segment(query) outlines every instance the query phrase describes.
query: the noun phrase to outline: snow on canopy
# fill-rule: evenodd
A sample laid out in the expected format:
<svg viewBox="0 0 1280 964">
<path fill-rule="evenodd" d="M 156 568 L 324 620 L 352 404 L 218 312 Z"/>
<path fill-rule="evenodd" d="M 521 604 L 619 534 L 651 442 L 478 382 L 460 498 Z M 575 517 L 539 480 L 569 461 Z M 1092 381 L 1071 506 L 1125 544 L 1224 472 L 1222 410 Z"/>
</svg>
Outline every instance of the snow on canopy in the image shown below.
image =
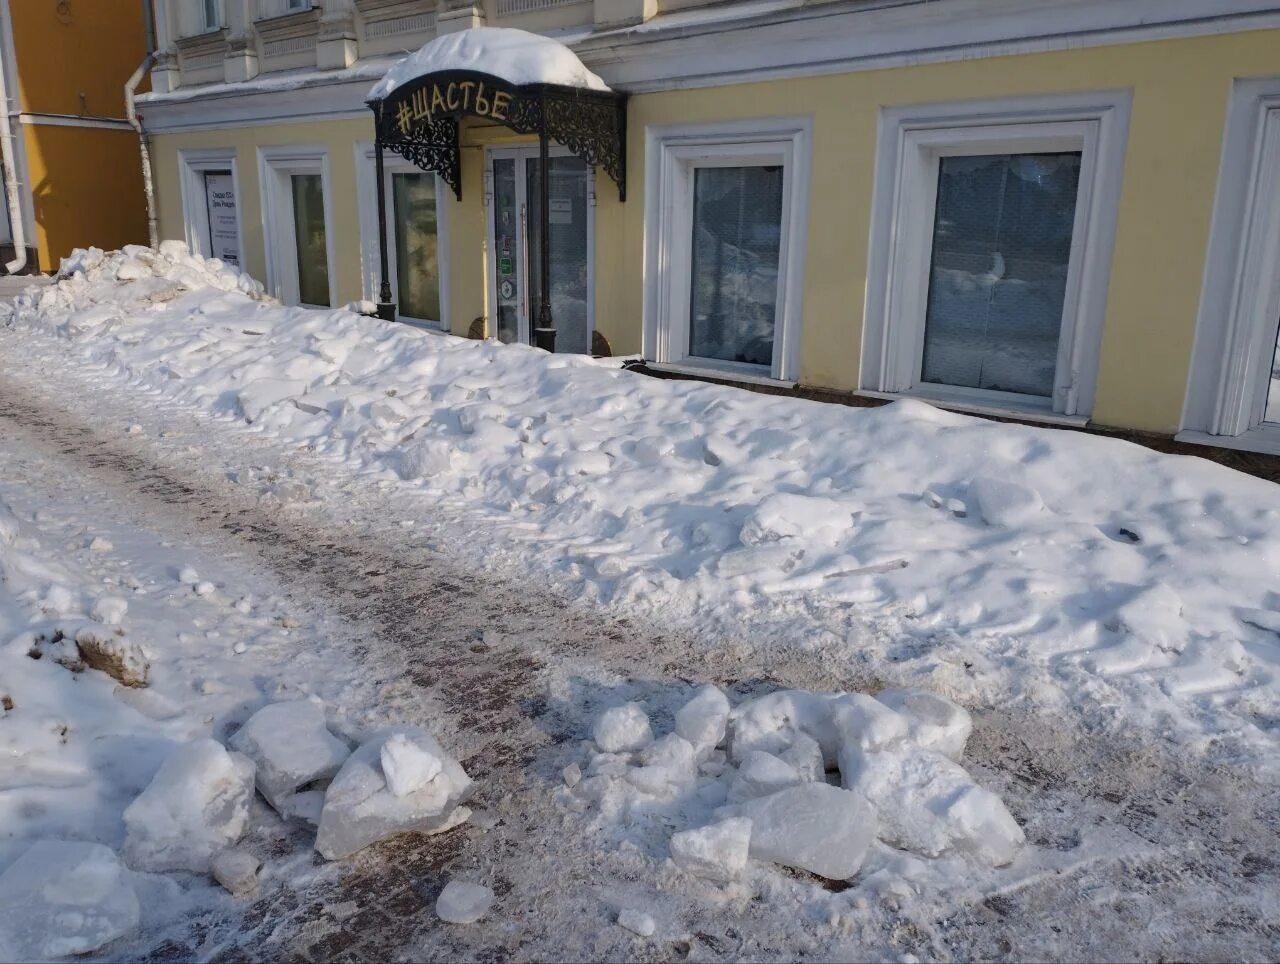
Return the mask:
<svg viewBox="0 0 1280 964">
<path fill-rule="evenodd" d="M 490 74 L 515 85 L 541 83 L 608 91 L 608 86 L 596 75 L 586 68 L 571 50 L 555 40 L 519 29 L 479 27 L 438 37 L 393 65 L 368 95 L 369 102 L 383 99 L 401 86 L 420 77 L 444 70 L 471 70 Z"/>
</svg>

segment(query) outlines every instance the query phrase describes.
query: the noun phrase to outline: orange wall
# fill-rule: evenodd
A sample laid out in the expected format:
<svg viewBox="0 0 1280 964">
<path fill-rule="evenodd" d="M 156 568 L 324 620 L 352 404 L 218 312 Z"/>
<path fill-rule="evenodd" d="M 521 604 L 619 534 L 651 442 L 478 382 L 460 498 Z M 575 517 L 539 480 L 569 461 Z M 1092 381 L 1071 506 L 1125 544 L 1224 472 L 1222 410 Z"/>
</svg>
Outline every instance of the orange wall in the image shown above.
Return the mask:
<svg viewBox="0 0 1280 964">
<path fill-rule="evenodd" d="M 27 155 L 26 190 L 31 192 L 36 224 L 35 237 L 27 240 L 36 248 L 39 270 L 52 271 L 73 248 L 94 245 L 108 249 L 147 241 L 146 212 L 138 138 L 132 128 L 53 125 L 36 116 L 20 127 Z M 142 0 L 10 0 L 21 111 L 34 115 L 49 114 L 125 119 L 124 84 L 147 53 Z"/>
<path fill-rule="evenodd" d="M 147 243 L 146 211 L 138 139 L 132 130 L 81 128 L 28 124 L 24 129 L 37 233 L 36 243 L 41 271 L 52 271 L 73 248 L 92 245 L 107 249 L 117 248 L 126 243 Z"/>
<path fill-rule="evenodd" d="M 124 118 L 123 85 L 147 53 L 142 0 L 61 0 L 10 0 L 22 111 Z"/>
</svg>

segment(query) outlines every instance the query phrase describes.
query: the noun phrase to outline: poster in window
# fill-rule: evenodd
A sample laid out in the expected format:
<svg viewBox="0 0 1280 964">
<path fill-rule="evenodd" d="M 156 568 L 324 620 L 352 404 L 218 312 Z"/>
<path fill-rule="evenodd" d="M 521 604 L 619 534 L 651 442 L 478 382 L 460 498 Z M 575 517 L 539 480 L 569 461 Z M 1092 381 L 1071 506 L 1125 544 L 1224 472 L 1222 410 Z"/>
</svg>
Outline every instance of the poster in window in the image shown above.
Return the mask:
<svg viewBox="0 0 1280 964">
<path fill-rule="evenodd" d="M 237 268 L 241 265 L 235 191 L 231 172 L 206 172 L 204 176 L 209 233 L 210 257 L 217 258 Z"/>
</svg>

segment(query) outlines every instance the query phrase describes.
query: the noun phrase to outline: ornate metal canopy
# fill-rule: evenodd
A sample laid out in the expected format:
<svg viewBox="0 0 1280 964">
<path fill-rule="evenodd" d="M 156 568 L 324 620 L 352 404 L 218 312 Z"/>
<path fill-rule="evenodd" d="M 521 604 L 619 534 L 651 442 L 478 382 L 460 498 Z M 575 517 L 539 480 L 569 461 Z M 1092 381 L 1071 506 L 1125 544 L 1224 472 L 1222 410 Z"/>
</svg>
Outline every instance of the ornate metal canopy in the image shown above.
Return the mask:
<svg viewBox="0 0 1280 964">
<path fill-rule="evenodd" d="M 459 130 L 461 117 L 473 116 L 495 121 L 519 133 L 539 135 L 540 140 L 555 140 L 588 163 L 602 168 L 617 184 L 620 199 L 626 201 L 626 94 L 544 83 L 515 85 L 490 74 L 465 70 L 449 70 L 429 74 L 402 85 L 383 98 L 368 102 L 375 115 L 376 140 L 381 146 L 404 157 L 422 169 L 439 174 L 461 199 Z"/>
</svg>

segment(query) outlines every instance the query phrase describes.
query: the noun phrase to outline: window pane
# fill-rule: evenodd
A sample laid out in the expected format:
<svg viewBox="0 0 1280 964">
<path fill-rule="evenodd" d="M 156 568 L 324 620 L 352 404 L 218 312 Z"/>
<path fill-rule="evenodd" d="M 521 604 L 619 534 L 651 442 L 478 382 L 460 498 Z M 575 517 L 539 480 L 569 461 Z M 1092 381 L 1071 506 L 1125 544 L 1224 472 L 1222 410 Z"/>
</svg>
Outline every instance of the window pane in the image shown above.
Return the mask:
<svg viewBox="0 0 1280 964">
<path fill-rule="evenodd" d="M 1053 390 L 1080 171 L 1080 152 L 944 157 L 940 162 L 921 379 L 925 382 L 1051 397 Z"/>
<path fill-rule="evenodd" d="M 745 167 L 699 168 L 694 171 L 694 197 L 689 350 L 690 356 L 768 366 L 772 364 L 777 302 L 782 203 L 783 171 L 782 166 L 753 166 Z"/>
<path fill-rule="evenodd" d="M 1272 355 L 1272 361 L 1269 388 L 1263 419 L 1268 422 L 1280 423 L 1280 330 L 1277 331 L 1275 350 Z"/>
<path fill-rule="evenodd" d="M 439 287 L 437 236 L 437 218 L 434 175 L 411 173 L 392 174 L 393 214 L 395 233 L 399 312 L 410 318 L 437 321 L 441 319 Z"/>
<path fill-rule="evenodd" d="M 324 216 L 322 178 L 320 174 L 296 174 L 291 176 L 294 222 L 298 265 L 299 299 L 302 304 L 325 306 L 330 305 L 326 229 Z"/>
<path fill-rule="evenodd" d="M 587 243 L 589 166 L 578 157 L 554 157 L 549 160 L 549 265 L 551 304 L 556 335 L 555 352 L 587 354 L 591 349 L 588 321 L 588 285 L 589 255 Z M 541 217 L 539 176 L 540 160 L 530 157 L 525 164 L 528 205 L 529 285 L 531 322 L 536 328 L 541 300 L 540 260 L 541 254 L 540 221 Z"/>
</svg>

